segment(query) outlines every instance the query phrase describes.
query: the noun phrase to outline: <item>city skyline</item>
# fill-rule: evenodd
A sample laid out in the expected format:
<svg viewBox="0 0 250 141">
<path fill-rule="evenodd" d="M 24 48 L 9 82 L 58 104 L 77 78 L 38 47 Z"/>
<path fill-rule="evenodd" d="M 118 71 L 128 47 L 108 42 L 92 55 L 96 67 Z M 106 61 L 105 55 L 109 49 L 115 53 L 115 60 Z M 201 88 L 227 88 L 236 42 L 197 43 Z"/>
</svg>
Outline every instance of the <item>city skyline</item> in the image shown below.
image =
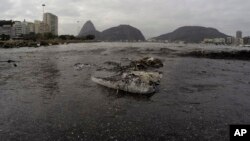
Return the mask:
<svg viewBox="0 0 250 141">
<path fill-rule="evenodd" d="M 98 30 L 102 31 L 107 28 L 121 24 L 129 24 L 140 29 L 147 38 L 157 36 L 172 31 L 181 26 L 190 25 L 198 25 L 208 27 L 213 27 L 231 36 L 235 36 L 235 31 L 240 30 L 243 32 L 243 36 L 247 36 L 250 35 L 250 30 L 249 28 L 250 22 L 247 18 L 250 12 L 248 6 L 250 2 L 246 0 L 239 1 L 233 0 L 223 1 L 217 1 L 213 0 L 209 1 L 199 0 L 189 0 L 175 1 L 171 0 L 165 1 L 155 0 L 157 1 L 147 0 L 138 2 L 130 0 L 123 1 L 119 0 L 88 1 L 82 0 L 76 0 L 72 1 L 66 0 L 60 1 L 56 0 L 52 1 L 45 0 L 31 1 L 29 0 L 25 1 L 21 0 L 17 1 L 9 0 L 0 0 L 2 4 L 1 4 L 0 9 L 2 20 L 9 20 L 9 19 L 22 21 L 24 18 L 28 21 L 34 21 L 34 19 L 42 19 L 42 4 L 46 3 L 45 12 L 51 12 L 58 16 L 59 20 L 59 34 L 76 34 L 79 26 L 81 27 L 87 20 L 92 20 Z M 81 21 L 78 24 L 77 21 Z"/>
<path fill-rule="evenodd" d="M 57 36 L 58 34 L 58 17 L 55 15 L 51 13 L 44 12 L 44 9 L 43 12 L 43 18 L 42 20 L 34 19 L 34 22 L 23 20 L 24 21 L 12 20 L 0 20 L 0 30 L 1 38 L 6 39 L 8 38 L 13 39 L 21 39 L 26 38 L 31 35 L 37 34 L 41 34 L 50 33 Z M 44 4 L 41 6 L 45 6 Z"/>
</svg>

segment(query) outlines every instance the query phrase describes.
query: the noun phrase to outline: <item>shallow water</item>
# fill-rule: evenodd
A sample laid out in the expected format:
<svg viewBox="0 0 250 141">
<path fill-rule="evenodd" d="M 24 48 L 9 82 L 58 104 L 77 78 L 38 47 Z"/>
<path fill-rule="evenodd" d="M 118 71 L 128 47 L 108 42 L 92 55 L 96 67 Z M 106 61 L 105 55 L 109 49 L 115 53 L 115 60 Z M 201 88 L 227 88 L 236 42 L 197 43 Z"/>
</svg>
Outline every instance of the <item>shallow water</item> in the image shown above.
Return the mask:
<svg viewBox="0 0 250 141">
<path fill-rule="evenodd" d="M 180 57 L 175 54 L 192 50 L 250 50 L 246 48 L 219 46 L 187 45 L 152 43 L 88 43 L 86 44 L 73 44 L 58 46 L 35 48 L 0 49 L 0 61 L 15 60 L 16 68 L 12 63 L 0 62 L 0 140 L 36 140 L 40 141 L 49 140 L 168 140 L 228 140 L 229 124 L 250 124 L 250 65 L 250 61 L 208 59 L 204 58 Z M 158 57 L 164 61 L 164 66 L 161 70 L 164 75 L 158 92 L 149 97 L 128 94 L 123 92 L 117 92 L 97 85 L 90 80 L 91 75 L 97 74 L 96 69 L 108 61 L 124 62 L 129 59 L 136 59 L 146 56 Z M 78 63 L 89 64 L 79 70 L 73 66 Z"/>
</svg>

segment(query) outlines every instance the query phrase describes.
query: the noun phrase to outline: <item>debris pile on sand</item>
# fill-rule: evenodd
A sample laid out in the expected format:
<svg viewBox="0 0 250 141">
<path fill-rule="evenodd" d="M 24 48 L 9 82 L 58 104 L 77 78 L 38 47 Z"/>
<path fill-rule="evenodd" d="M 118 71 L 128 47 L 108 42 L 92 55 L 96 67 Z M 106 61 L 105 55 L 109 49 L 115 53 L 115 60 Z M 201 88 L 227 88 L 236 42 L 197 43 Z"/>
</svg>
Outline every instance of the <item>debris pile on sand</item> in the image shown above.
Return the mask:
<svg viewBox="0 0 250 141">
<path fill-rule="evenodd" d="M 158 59 L 151 57 L 147 57 L 140 59 L 141 60 L 132 61 L 130 65 L 135 67 L 136 69 L 143 70 L 150 68 L 159 68 L 163 67 L 163 64 L 161 60 L 159 59 Z"/>
<path fill-rule="evenodd" d="M 82 64 L 84 63 L 76 63 L 74 66 L 75 70 L 79 70 L 78 71 L 85 69 L 83 68 L 91 68 L 93 65 L 86 63 Z"/>
<path fill-rule="evenodd" d="M 127 65 L 123 65 L 120 63 L 109 61 L 104 63 L 107 65 L 114 66 L 111 68 L 101 68 L 108 71 L 112 71 L 122 74 L 120 73 L 131 71 L 140 71 L 140 70 L 144 71 L 157 69 L 163 67 L 163 64 L 161 60 L 156 58 L 151 57 L 147 57 L 137 60 L 130 60 L 130 63 Z"/>
<path fill-rule="evenodd" d="M 131 61 L 129 65 L 122 66 L 120 63 L 111 62 L 107 62 L 105 63 L 111 65 L 115 66 L 111 69 L 108 70 L 115 72 L 113 76 L 103 77 L 99 77 L 93 76 L 92 75 L 91 80 L 96 83 L 103 86 L 114 89 L 119 90 L 125 91 L 130 93 L 145 94 L 150 94 L 156 92 L 157 87 L 160 83 L 161 77 L 162 79 L 162 74 L 154 69 L 157 69 L 164 66 L 163 65 L 162 60 L 151 57 L 147 57 L 139 60 Z"/>
</svg>

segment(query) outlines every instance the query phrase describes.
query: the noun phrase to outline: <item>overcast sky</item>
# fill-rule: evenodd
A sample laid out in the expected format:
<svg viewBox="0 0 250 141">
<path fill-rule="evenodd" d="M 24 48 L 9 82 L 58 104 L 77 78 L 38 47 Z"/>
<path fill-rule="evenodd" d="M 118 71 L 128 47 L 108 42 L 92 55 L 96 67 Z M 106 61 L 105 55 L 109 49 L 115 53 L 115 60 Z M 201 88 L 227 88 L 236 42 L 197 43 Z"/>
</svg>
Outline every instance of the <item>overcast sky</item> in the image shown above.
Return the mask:
<svg viewBox="0 0 250 141">
<path fill-rule="evenodd" d="M 59 34 L 76 34 L 80 27 L 88 20 L 92 20 L 98 30 L 101 31 L 110 27 L 117 26 L 121 24 L 128 24 L 141 30 L 142 32 L 147 38 L 156 36 L 170 32 L 181 26 L 188 25 L 197 25 L 216 28 L 229 35 L 235 35 L 235 30 L 243 30 L 243 36 L 250 35 L 250 0 L 0 0 L 0 20 L 21 20 L 25 19 L 29 21 L 34 21 L 35 19 L 42 20 L 42 4 L 46 3 L 45 11 L 50 12 L 58 16 L 59 20 Z M 76 21 L 80 21 L 79 25 Z"/>
</svg>

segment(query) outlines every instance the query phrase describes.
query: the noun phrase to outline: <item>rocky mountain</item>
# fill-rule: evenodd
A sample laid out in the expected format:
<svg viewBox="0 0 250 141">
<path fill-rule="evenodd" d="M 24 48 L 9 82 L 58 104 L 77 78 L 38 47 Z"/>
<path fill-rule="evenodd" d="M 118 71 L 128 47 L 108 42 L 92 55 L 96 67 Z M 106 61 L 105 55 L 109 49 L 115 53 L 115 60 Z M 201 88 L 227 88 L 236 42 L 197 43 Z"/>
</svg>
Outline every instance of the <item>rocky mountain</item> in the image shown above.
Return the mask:
<svg viewBox="0 0 250 141">
<path fill-rule="evenodd" d="M 113 27 L 103 31 L 101 34 L 101 39 L 104 41 L 144 41 L 145 39 L 144 35 L 141 32 L 141 31 L 136 28 L 129 25 L 119 25 L 121 26 Z"/>
<path fill-rule="evenodd" d="M 183 26 L 185 27 L 181 27 L 170 33 L 164 34 L 154 38 L 152 39 L 161 40 L 178 41 L 184 41 L 188 43 L 199 43 L 205 39 L 206 38 L 225 38 L 229 36 L 225 34 L 220 32 L 216 29 L 214 28 L 210 28 L 198 26 Z"/>
<path fill-rule="evenodd" d="M 78 36 L 79 37 L 84 37 L 88 35 L 95 35 L 95 36 L 97 40 L 100 36 L 100 32 L 96 30 L 95 26 L 94 25 L 91 21 L 87 21 L 83 26 Z"/>
</svg>

